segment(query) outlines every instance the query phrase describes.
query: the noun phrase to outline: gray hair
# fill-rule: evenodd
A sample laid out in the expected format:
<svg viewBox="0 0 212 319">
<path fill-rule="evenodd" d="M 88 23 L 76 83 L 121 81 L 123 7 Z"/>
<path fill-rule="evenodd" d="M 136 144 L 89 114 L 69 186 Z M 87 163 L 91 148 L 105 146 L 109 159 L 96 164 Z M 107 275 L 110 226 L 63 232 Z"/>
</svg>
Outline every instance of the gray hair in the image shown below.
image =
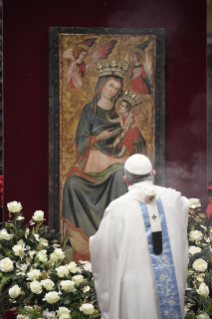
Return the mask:
<svg viewBox="0 0 212 319">
<path fill-rule="evenodd" d="M 125 174 L 129 183 L 131 184 L 129 185 L 133 185 L 133 184 L 148 180 L 153 181 L 152 170 L 150 173 L 143 175 L 137 175 L 130 173 L 125 169 L 124 170 Z"/>
</svg>

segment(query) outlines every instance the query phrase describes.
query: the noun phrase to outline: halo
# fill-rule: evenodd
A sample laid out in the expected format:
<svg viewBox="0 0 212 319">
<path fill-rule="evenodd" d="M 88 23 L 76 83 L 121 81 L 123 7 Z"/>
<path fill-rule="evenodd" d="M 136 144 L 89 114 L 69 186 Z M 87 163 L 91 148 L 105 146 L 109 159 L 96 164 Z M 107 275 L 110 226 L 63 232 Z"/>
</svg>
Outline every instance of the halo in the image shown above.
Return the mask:
<svg viewBox="0 0 212 319">
<path fill-rule="evenodd" d="M 129 57 L 130 62 L 133 63 L 132 61 L 132 57 L 135 52 L 139 52 L 141 56 L 141 60 L 140 61 L 142 65 L 145 63 L 145 56 L 144 51 L 138 48 L 134 48 L 130 50 Z"/>
<path fill-rule="evenodd" d="M 73 50 L 73 55 L 75 58 L 76 60 L 76 55 L 78 55 L 78 52 L 76 52 L 80 50 L 78 49 L 82 49 L 86 51 L 87 53 L 88 49 L 88 46 L 87 46 L 83 44 L 79 44 L 78 46 L 77 44 Z"/>
<path fill-rule="evenodd" d="M 123 99 L 123 95 L 118 99 L 117 100 L 115 103 L 115 108 L 117 112 L 118 109 L 118 105 L 119 107 L 120 103 Z"/>
</svg>

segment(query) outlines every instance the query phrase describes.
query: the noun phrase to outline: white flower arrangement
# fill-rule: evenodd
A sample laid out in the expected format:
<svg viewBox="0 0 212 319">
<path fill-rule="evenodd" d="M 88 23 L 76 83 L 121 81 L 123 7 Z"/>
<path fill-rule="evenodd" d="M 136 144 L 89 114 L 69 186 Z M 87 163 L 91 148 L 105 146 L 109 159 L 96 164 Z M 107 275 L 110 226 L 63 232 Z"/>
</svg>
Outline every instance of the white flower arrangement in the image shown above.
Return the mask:
<svg viewBox="0 0 212 319">
<path fill-rule="evenodd" d="M 1 293 L 0 311 L 12 309 L 18 309 L 17 319 L 48 319 L 59 318 L 57 319 L 93 318 L 100 319 L 101 315 L 97 301 L 92 272 L 91 271 L 91 262 L 83 262 L 77 263 L 73 261 L 64 263 L 65 254 L 60 245 L 60 233 L 56 234 L 54 230 L 48 231 L 48 227 L 43 225 L 44 219 L 44 212 L 40 210 L 34 212 L 31 220 L 28 225 L 22 225 L 24 218 L 22 214 L 22 204 L 17 202 L 8 203 L 8 208 L 12 217 L 12 221 L 6 222 L 0 231 L 0 277 L 1 279 L 0 288 L 7 284 L 9 288 Z"/>
<path fill-rule="evenodd" d="M 206 224 L 206 215 L 202 214 L 200 210 L 201 205 L 199 199 L 192 198 L 194 199 L 190 199 L 190 209 L 188 227 L 189 253 L 189 257 L 187 277 L 187 287 L 185 297 L 185 319 L 206 319 L 211 318 L 212 312 L 212 300 L 209 296 L 209 292 L 212 287 L 212 254 L 210 242 L 210 230 Z"/>
</svg>

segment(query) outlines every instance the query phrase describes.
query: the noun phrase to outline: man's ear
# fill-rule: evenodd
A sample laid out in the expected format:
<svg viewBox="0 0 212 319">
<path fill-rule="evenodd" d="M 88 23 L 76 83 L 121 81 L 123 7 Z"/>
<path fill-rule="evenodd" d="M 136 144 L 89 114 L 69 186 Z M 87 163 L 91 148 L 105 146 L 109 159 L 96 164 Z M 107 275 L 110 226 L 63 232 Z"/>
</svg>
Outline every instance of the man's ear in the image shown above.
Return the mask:
<svg viewBox="0 0 212 319">
<path fill-rule="evenodd" d="M 123 178 L 127 185 L 129 186 L 130 184 L 128 180 L 126 175 L 124 175 Z"/>
<path fill-rule="evenodd" d="M 156 173 L 156 172 L 153 168 L 152 172 L 152 176 L 155 177 Z"/>
</svg>

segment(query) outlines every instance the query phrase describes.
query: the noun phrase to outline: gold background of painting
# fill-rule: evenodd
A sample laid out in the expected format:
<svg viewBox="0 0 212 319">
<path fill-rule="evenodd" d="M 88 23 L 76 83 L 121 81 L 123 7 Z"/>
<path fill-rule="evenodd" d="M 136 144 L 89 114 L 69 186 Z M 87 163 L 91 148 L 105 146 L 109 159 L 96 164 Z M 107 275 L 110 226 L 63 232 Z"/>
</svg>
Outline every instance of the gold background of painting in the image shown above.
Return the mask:
<svg viewBox="0 0 212 319">
<path fill-rule="evenodd" d="M 117 40 L 115 47 L 108 57 L 109 62 L 113 56 L 119 62 L 124 63 L 124 58 L 130 50 L 129 58 L 131 58 L 133 52 L 131 51 L 134 47 L 151 38 L 151 42 L 144 52 L 149 54 L 152 63 L 151 67 L 152 81 L 152 94 L 139 96 L 143 102 L 134 108 L 132 112 L 135 117 L 136 124 L 146 141 L 147 145 L 147 155 L 154 164 L 155 142 L 155 104 L 154 106 L 155 95 L 155 36 L 144 35 L 98 34 L 59 34 L 59 81 L 60 103 L 60 175 L 61 195 L 65 180 L 64 174 L 67 174 L 76 161 L 75 138 L 81 114 L 85 105 L 93 100 L 95 87 L 98 80 L 98 71 L 95 64 L 91 65 L 83 81 L 83 87 L 71 89 L 67 86 L 66 79 L 67 70 L 72 61 L 69 59 L 63 59 L 62 54 L 67 48 L 79 42 L 89 38 L 96 38 L 95 44 L 90 48 L 84 61 L 86 65 L 89 63 L 91 54 L 104 44 L 112 40 Z M 130 89 L 130 69 L 132 62 L 131 59 L 129 69 L 123 80 L 123 90 Z M 142 60 L 145 69 L 145 55 Z"/>
</svg>

